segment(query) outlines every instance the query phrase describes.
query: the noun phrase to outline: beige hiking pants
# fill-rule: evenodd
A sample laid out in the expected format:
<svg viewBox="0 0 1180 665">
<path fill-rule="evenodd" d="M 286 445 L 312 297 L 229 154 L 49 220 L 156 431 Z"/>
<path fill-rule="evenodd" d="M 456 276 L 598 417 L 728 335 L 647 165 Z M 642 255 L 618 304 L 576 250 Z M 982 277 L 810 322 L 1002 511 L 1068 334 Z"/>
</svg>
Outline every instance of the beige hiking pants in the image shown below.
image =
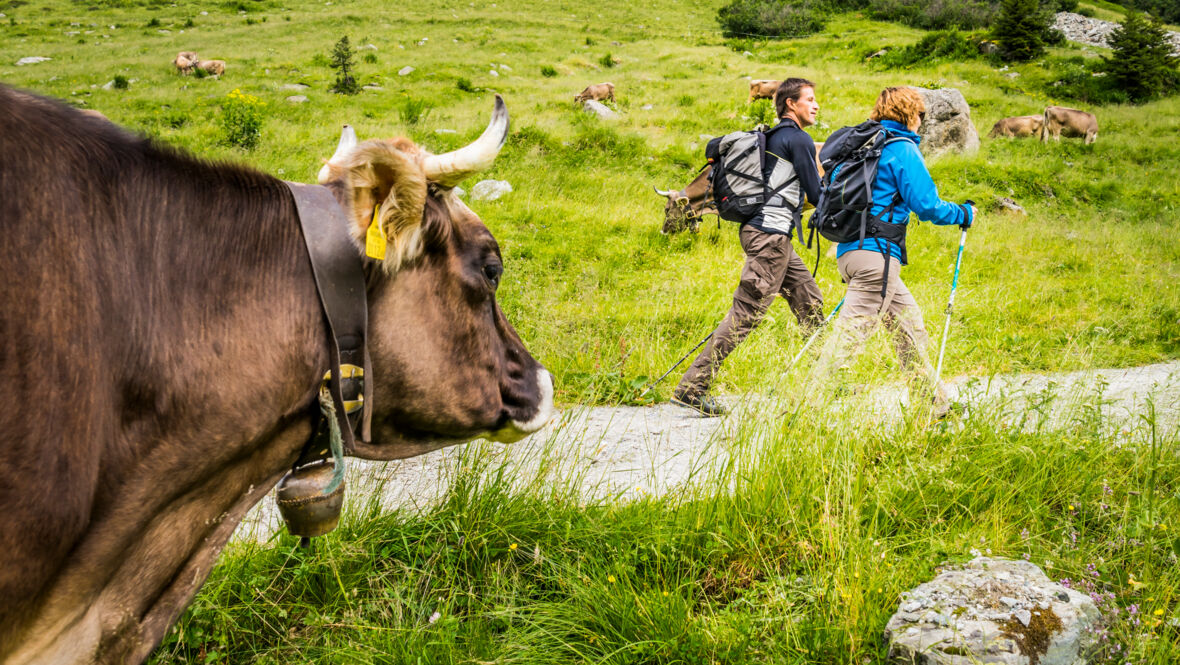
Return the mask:
<svg viewBox="0 0 1180 665">
<path fill-rule="evenodd" d="M 837 260 L 839 273 L 847 285 L 845 300 L 832 334 L 825 345 L 814 373 L 815 378 L 824 378 L 837 368 L 846 368 L 852 357 L 860 353 L 866 341 L 880 323 L 884 323 L 890 333 L 900 363 L 905 371 L 916 373 L 917 387 L 934 397 L 937 409 L 947 406 L 947 399 L 941 387 L 933 385 L 934 371 L 927 354 L 928 338 L 920 308 L 900 277 L 901 264 L 897 258 L 889 257 L 888 285 L 883 299 L 881 292 L 885 271 L 885 263 L 882 253 L 868 250 L 851 250 Z"/>
</svg>

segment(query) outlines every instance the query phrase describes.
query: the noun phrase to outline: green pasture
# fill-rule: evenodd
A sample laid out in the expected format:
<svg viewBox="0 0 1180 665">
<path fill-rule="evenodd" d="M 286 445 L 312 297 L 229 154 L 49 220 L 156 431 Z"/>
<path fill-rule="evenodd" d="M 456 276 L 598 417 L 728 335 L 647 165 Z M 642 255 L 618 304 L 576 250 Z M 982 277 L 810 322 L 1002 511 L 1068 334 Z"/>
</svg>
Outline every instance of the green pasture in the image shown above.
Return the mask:
<svg viewBox="0 0 1180 665">
<path fill-rule="evenodd" d="M 729 306 L 742 261 L 735 224 L 708 220 L 697 234 L 660 235 L 664 201 L 652 191 L 686 185 L 702 165 L 705 140 L 768 117 L 768 102 L 747 105 L 747 79 L 804 76 L 816 82 L 821 109 L 815 139 L 865 119 L 880 88 L 893 85 L 958 88 L 970 104 L 983 146 L 976 154 L 944 157 L 928 164 L 944 199 L 977 201 L 983 214 L 969 234 L 944 376 L 1138 366 L 1180 357 L 1180 99 L 1093 108 L 1101 127 L 1096 145 L 985 138 L 995 120 L 1077 102 L 1053 96 L 1062 70 L 1102 50 L 1069 45 L 1041 60 L 1002 68 L 981 59 L 886 71 L 864 60 L 881 47 L 914 44 L 923 32 L 850 15 L 834 18 L 823 34 L 800 40 L 724 42 L 713 17 L 724 2 L 535 2 L 234 0 L 166 3 L 155 0 L 0 0 L 0 81 L 101 111 L 116 122 L 211 159 L 248 163 L 282 178 L 310 183 L 347 122 L 364 138 L 407 135 L 437 153 L 460 146 L 482 132 L 499 91 L 512 115 L 512 134 L 494 168 L 479 177 L 509 180 L 514 191 L 495 202 L 470 202 L 500 241 L 506 267 L 498 301 L 530 349 L 556 376 L 559 401 L 567 405 L 635 402 L 640 389 L 708 334 Z M 231 545 L 208 584 L 154 659 L 160 663 L 877 663 L 885 657 L 879 635 L 901 592 L 931 578 L 939 563 L 964 561 L 973 549 L 1038 562 L 1054 578 L 1084 579 L 1111 610 L 1104 662 L 1169 663 L 1179 659 L 1180 495 L 1175 432 L 1155 426 L 1149 411 L 1116 428 L 1095 418 L 1098 389 L 1059 426 L 1031 431 L 1003 424 L 1011 414 L 979 412 L 943 432 L 916 416 L 885 426 L 850 411 L 835 419 L 805 411 L 774 418 L 801 384 L 797 374 L 781 376 L 804 340 L 783 302 L 727 361 L 716 387 L 721 394 L 774 394 L 785 403 L 734 427 L 731 467 L 712 470 L 681 496 L 586 504 L 576 481 L 515 484 L 495 473 L 500 461 L 490 449 L 469 448 L 444 503 L 424 513 L 385 513 L 353 505 L 341 530 L 303 551 L 285 536 L 261 545 Z M 905 280 L 923 308 L 932 339 L 940 335 L 959 231 L 921 223 L 911 230 Z M 222 111 L 235 89 L 261 100 L 259 146 L 249 152 L 223 143 Z M 356 76 L 372 88 L 352 97 L 332 94 L 331 47 L 346 34 L 356 49 Z M 620 120 L 605 123 L 585 116 L 571 100 L 584 86 L 614 82 Z M 880 333 L 853 371 L 865 383 L 886 383 L 896 364 Z M 221 79 L 178 76 L 170 61 L 182 49 L 228 63 Z M 844 293 L 825 242 L 817 276 L 829 309 Z M 1002 211 L 998 197 L 1014 198 L 1028 215 Z M 127 89 L 103 89 L 117 74 L 128 79 Z M 675 373 L 653 395 L 666 398 Z M 52 60 L 17 67 L 29 55 Z"/>
</svg>

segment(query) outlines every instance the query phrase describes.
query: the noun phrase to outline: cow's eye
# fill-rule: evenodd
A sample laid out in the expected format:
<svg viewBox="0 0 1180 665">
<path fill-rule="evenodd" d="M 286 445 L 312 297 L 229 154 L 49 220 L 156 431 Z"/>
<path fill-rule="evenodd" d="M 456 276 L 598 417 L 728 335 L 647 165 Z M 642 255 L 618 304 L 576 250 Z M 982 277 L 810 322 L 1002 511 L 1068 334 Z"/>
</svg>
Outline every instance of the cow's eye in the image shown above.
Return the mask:
<svg viewBox="0 0 1180 665">
<path fill-rule="evenodd" d="M 494 287 L 498 286 L 503 270 L 501 263 L 486 263 L 483 268 L 483 272 L 485 276 Z"/>
</svg>

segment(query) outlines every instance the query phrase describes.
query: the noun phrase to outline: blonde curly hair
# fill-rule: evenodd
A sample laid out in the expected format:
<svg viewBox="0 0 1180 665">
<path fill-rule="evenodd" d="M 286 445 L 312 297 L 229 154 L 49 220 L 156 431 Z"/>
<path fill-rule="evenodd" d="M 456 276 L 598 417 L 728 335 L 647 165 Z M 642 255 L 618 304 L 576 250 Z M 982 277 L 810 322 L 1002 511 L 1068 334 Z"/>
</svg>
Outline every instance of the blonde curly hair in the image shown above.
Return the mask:
<svg viewBox="0 0 1180 665">
<path fill-rule="evenodd" d="M 880 94 L 870 115 L 871 120 L 893 120 L 912 128 L 916 125 L 917 120 L 925 115 L 925 104 L 923 99 L 917 91 L 910 87 L 891 87 L 883 90 Z"/>
</svg>

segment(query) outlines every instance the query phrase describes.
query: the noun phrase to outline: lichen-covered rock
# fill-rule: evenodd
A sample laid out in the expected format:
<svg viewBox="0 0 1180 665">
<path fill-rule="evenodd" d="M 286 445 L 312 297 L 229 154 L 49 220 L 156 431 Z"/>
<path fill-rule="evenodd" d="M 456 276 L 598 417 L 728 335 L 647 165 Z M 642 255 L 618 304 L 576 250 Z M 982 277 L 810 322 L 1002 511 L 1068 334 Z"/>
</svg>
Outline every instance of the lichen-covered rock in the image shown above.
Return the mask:
<svg viewBox="0 0 1180 665">
<path fill-rule="evenodd" d="M 935 579 L 903 594 L 898 612 L 891 617 L 885 629 L 891 663 L 910 665 L 965 665 L 979 663 L 993 663 L 1007 665 L 1074 665 L 1085 660 L 1094 643 L 1093 634 L 1101 615 L 1090 597 L 1053 582 L 1034 564 L 1022 561 L 978 557 L 964 565 L 943 570 Z"/>
<path fill-rule="evenodd" d="M 964 97 L 957 89 L 949 88 L 935 89 L 915 88 L 923 97 L 926 107 L 926 116 L 918 131 L 922 138 L 921 151 L 928 158 L 936 157 L 947 152 L 963 152 L 979 150 L 980 142 L 978 134 L 971 120 L 969 107 Z"/>
<path fill-rule="evenodd" d="M 471 198 L 476 201 L 493 201 L 512 191 L 512 187 L 509 182 L 501 180 L 483 180 L 474 185 L 471 192 Z"/>
</svg>

